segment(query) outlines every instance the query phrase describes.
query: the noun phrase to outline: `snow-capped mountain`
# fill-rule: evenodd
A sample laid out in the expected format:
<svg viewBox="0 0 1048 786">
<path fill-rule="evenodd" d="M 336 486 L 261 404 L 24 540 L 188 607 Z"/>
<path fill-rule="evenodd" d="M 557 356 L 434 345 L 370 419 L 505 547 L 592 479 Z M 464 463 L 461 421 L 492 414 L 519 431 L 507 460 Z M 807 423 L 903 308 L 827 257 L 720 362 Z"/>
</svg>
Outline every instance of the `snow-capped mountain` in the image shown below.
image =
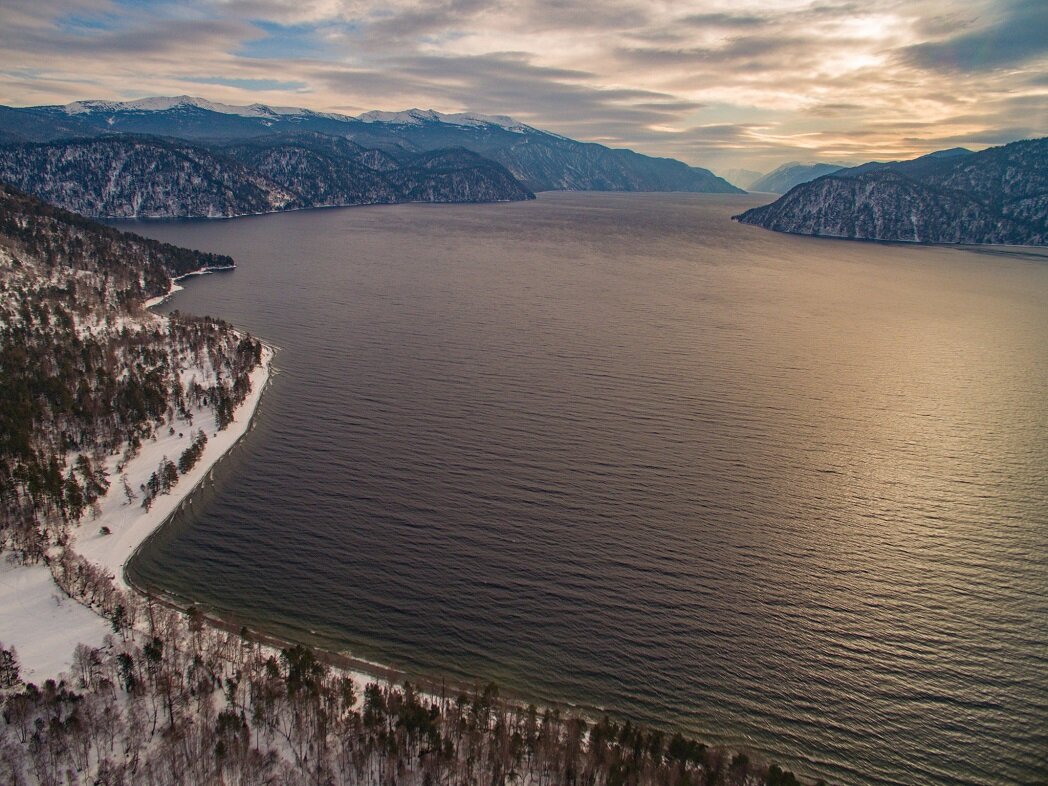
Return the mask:
<svg viewBox="0 0 1048 786">
<path fill-rule="evenodd" d="M 357 116 L 356 120 L 367 123 L 383 123 L 407 125 L 421 125 L 427 123 L 442 123 L 455 126 L 474 127 L 494 126 L 514 133 L 539 132 L 533 127 L 519 122 L 510 117 L 502 115 L 487 115 L 475 113 L 462 113 L 446 114 L 431 110 L 410 109 L 400 112 L 370 111 Z"/>
<path fill-rule="evenodd" d="M 170 110 L 192 108 L 223 114 L 254 118 L 278 118 L 284 116 L 320 117 L 348 121 L 354 119 L 350 116 L 333 113 L 324 113 L 296 107 L 278 107 L 257 103 L 249 105 L 233 105 L 210 101 L 202 98 L 185 95 L 169 97 L 152 97 L 123 102 L 118 101 L 92 100 L 77 101 L 58 107 L 40 107 L 44 109 L 59 109 L 70 115 L 78 115 L 90 113 L 163 112 Z"/>
<path fill-rule="evenodd" d="M 59 109 L 69 115 L 130 113 L 137 112 L 164 112 L 181 109 L 198 109 L 237 117 L 276 119 L 297 117 L 304 118 L 321 118 L 344 122 L 385 123 L 397 125 L 421 125 L 425 123 L 440 123 L 457 126 L 472 127 L 494 126 L 512 132 L 521 133 L 538 130 L 507 116 L 472 113 L 445 114 L 434 110 L 410 109 L 398 112 L 382 111 L 370 111 L 357 116 L 335 113 L 318 112 L 300 107 L 279 107 L 256 103 L 249 105 L 234 105 L 210 101 L 204 98 L 183 95 L 168 97 L 152 97 L 128 101 L 83 100 L 56 107 L 40 107 L 47 110 Z"/>
<path fill-rule="evenodd" d="M 506 116 L 413 109 L 400 112 L 374 111 L 355 116 L 257 104 L 240 107 L 188 96 L 146 98 L 130 101 L 79 101 L 64 105 L 18 108 L 0 107 L 0 143 L 43 142 L 118 134 L 150 135 L 189 141 L 206 146 L 223 145 L 271 135 L 314 133 L 351 140 L 365 147 L 396 155 L 462 148 L 502 165 L 530 191 L 553 190 L 669 191 L 739 193 L 739 189 L 705 169 L 671 159 L 650 157 L 624 149 L 612 149 L 598 144 L 581 142 L 536 128 Z"/>
</svg>

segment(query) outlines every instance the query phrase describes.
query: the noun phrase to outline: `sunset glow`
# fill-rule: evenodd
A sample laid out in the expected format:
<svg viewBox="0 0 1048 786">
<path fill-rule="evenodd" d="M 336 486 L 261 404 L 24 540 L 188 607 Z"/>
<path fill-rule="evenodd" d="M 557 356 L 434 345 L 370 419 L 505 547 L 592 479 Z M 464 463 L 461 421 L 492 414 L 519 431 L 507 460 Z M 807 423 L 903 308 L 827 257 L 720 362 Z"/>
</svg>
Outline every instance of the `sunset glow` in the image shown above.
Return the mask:
<svg viewBox="0 0 1048 786">
<path fill-rule="evenodd" d="M 414 107 L 511 115 L 521 121 L 573 137 L 675 157 L 703 166 L 766 169 L 791 159 L 851 162 L 912 156 L 951 146 L 981 147 L 1044 134 L 1048 126 L 1048 6 L 1038 0 L 881 2 L 859 11 L 849 2 L 727 3 L 714 0 L 657 3 L 620 0 L 589 5 L 536 0 L 515 3 L 336 0 L 293 2 L 282 0 L 147 2 L 96 0 L 39 3 L 16 0 L 0 9 L 0 38 L 6 55 L 0 75 L 0 102 L 19 107 L 89 98 L 130 99 L 151 95 L 198 95 L 228 103 L 267 103 L 349 113 Z"/>
</svg>

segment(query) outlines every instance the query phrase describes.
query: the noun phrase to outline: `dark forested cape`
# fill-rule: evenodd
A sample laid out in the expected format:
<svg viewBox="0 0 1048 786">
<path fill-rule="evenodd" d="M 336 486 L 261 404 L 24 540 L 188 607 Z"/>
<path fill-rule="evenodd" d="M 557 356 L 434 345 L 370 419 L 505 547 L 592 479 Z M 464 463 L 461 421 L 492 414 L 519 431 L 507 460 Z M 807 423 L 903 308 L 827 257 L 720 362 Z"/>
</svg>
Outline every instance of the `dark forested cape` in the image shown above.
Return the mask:
<svg viewBox="0 0 1048 786">
<path fill-rule="evenodd" d="M 855 239 L 938 243 L 1048 245 L 1048 138 L 1016 142 L 976 153 L 960 150 L 945 151 L 909 161 L 869 164 L 837 172 L 797 186 L 774 203 L 746 211 L 735 218 L 741 222 L 783 232 Z"/>
<path fill-rule="evenodd" d="M 74 275 L 82 281 L 97 280 L 101 289 L 96 293 L 101 311 L 111 308 L 125 312 L 145 299 L 168 293 L 173 278 L 201 270 L 233 268 L 234 262 L 230 256 L 187 249 L 118 230 L 42 201 L 0 182 L 0 254 L 10 258 L 18 269 L 27 271 L 35 268 L 40 275 L 60 279 Z M 92 302 L 82 287 L 79 296 L 82 302 L 74 304 L 86 311 Z M 14 283 L 8 279 L 0 291 L 7 295 Z M 26 279 L 32 295 L 37 296 L 32 277 Z M 44 291 L 39 297 L 59 297 L 62 292 L 48 294 Z M 0 320 L 0 327 L 10 328 L 10 320 Z"/>
<path fill-rule="evenodd" d="M 493 201 L 525 199 L 538 190 L 680 191 L 734 193 L 741 191 L 709 171 L 673 160 L 573 140 L 500 117 L 444 114 L 418 110 L 350 116 L 262 106 L 230 107 L 184 96 L 125 103 L 80 102 L 62 107 L 0 108 L 0 178 L 76 210 L 92 206 L 92 215 L 218 216 L 335 204 L 364 204 L 405 201 Z M 197 182 L 201 192 L 191 195 L 185 192 L 187 182 Z"/>
</svg>

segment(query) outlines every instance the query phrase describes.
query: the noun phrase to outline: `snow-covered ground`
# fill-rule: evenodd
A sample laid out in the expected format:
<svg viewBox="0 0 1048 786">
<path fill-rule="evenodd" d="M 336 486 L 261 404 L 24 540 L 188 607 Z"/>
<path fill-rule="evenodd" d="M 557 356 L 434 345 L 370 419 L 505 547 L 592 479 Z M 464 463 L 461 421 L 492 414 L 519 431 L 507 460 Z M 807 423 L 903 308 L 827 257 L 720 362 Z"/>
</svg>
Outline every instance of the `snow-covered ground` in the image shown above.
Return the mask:
<svg viewBox="0 0 1048 786">
<path fill-rule="evenodd" d="M 67 597 L 55 584 L 47 566 L 42 564 L 27 566 L 0 559 L 0 640 L 6 648 L 15 647 L 21 667 L 21 679 L 39 685 L 69 669 L 72 663 L 74 649 L 79 642 L 99 647 L 105 635 L 112 632 L 109 622 L 88 608 Z"/>
<path fill-rule="evenodd" d="M 251 392 L 234 414 L 233 422 L 223 431 L 217 431 L 213 412 L 206 410 L 197 412 L 192 425 L 182 420 L 161 428 L 155 440 L 145 441 L 139 454 L 122 469 L 136 498 L 129 503 L 125 494 L 121 474 L 115 470 L 118 457 L 111 457 L 108 468 L 111 484 L 105 497 L 100 500 L 101 515 L 96 518 L 86 515 L 74 533 L 73 549 L 81 556 L 111 573 L 121 588 L 128 588 L 122 568 L 142 542 L 175 511 L 188 494 L 202 481 L 215 463 L 232 448 L 248 428 L 269 376 L 273 350 L 264 346 L 262 364 L 251 373 Z M 180 478 L 170 493 L 157 496 L 148 512 L 141 505 L 142 487 L 165 457 L 175 462 L 192 441 L 194 433 L 202 428 L 208 439 L 203 454 L 194 468 Z M 102 534 L 102 526 L 109 528 L 110 534 Z"/>
<path fill-rule="evenodd" d="M 214 413 L 208 409 L 195 412 L 193 424 L 181 420 L 159 428 L 156 440 L 146 440 L 139 454 L 119 472 L 115 470 L 119 457 L 111 457 L 108 463 L 110 486 L 106 495 L 99 500 L 100 513 L 97 517 L 87 513 L 73 533 L 73 549 L 81 556 L 111 573 L 120 587 L 127 588 L 123 567 L 138 547 L 168 517 L 247 431 L 270 374 L 273 349 L 263 346 L 262 364 L 251 373 L 251 392 L 234 413 L 233 421 L 222 431 L 217 431 Z M 57 677 L 71 666 L 73 652 L 78 642 L 98 648 L 111 630 L 109 622 L 66 596 L 54 583 L 46 565 L 23 566 L 5 562 L 0 567 L 0 643 L 17 648 L 22 679 L 38 683 Z M 176 463 L 199 429 L 205 430 L 208 440 L 200 459 L 190 471 L 180 477 L 170 493 L 157 496 L 148 512 L 141 505 L 141 488 L 165 456 Z M 125 475 L 136 498 L 128 503 L 121 475 Z M 101 534 L 104 526 L 111 534 Z"/>
</svg>

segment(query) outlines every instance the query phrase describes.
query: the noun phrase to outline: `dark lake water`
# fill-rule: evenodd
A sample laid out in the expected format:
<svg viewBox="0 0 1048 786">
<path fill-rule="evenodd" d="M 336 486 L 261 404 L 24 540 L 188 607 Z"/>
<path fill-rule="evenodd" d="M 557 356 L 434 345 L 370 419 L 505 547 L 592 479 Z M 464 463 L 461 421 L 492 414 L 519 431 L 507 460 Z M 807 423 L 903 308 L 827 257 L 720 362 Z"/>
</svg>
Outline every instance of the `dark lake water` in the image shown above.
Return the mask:
<svg viewBox="0 0 1048 786">
<path fill-rule="evenodd" d="M 137 231 L 175 243 L 234 255 L 238 271 L 191 279 L 168 307 L 221 316 L 279 346 L 277 373 L 261 405 L 257 426 L 184 516 L 151 542 L 131 566 L 137 580 L 234 615 L 237 619 L 422 674 L 496 682 L 531 699 L 573 702 L 758 752 L 803 773 L 849 784 L 1026 784 L 1048 777 L 1048 263 L 1016 256 L 791 237 L 733 224 L 728 217 L 762 198 L 685 195 L 542 194 L 536 202 L 481 206 L 406 206 L 313 211 L 227 221 L 133 225 Z"/>
</svg>

